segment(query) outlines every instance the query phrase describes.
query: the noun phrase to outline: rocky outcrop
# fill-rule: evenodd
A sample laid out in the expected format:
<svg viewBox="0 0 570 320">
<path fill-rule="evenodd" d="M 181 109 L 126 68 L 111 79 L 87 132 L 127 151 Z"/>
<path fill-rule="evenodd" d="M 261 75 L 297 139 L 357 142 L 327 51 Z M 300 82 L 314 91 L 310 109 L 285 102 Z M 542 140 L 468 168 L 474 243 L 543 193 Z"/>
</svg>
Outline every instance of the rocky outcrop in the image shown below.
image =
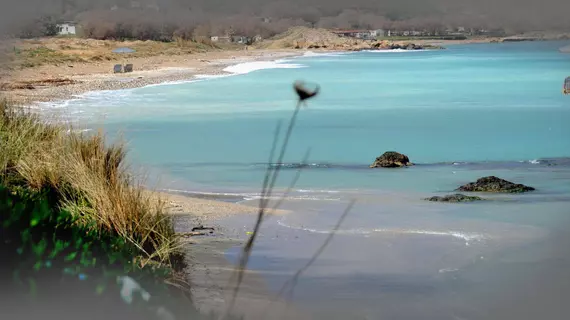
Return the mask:
<svg viewBox="0 0 570 320">
<path fill-rule="evenodd" d="M 535 188 L 523 185 L 524 184 L 516 184 L 506 180 L 504 180 L 494 176 L 487 177 L 481 178 L 474 182 L 464 185 L 457 189 L 458 191 L 467 192 L 485 192 L 508 193 L 522 193 L 535 190 Z"/>
<path fill-rule="evenodd" d="M 372 168 L 380 168 L 378 167 L 387 168 L 393 168 L 404 167 L 413 165 L 409 160 L 408 156 L 394 151 L 389 151 L 378 157 L 376 159 L 372 165 L 369 166 Z"/>
<path fill-rule="evenodd" d="M 419 45 L 421 44 L 407 43 L 397 43 L 389 41 L 379 41 L 371 43 L 371 49 L 382 50 L 418 50 L 439 49 L 443 49 L 443 47 L 425 44 Z"/>
<path fill-rule="evenodd" d="M 425 199 L 425 200 L 433 202 L 451 202 L 455 203 L 460 202 L 468 202 L 479 201 L 483 200 L 482 198 L 475 196 L 468 196 L 461 194 L 452 194 L 454 195 L 436 196 L 432 197 Z"/>
</svg>

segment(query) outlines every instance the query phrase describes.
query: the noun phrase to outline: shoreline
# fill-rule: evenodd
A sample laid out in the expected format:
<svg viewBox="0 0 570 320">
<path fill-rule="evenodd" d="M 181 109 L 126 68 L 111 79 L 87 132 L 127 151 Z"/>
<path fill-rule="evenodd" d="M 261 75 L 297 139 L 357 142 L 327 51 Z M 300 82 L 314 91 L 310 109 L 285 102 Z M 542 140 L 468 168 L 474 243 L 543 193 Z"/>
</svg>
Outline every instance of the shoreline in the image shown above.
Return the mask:
<svg viewBox="0 0 570 320">
<path fill-rule="evenodd" d="M 32 106 L 39 103 L 60 102 L 76 99 L 85 93 L 131 89 L 164 84 L 198 81 L 210 77 L 236 75 L 223 70 L 227 67 L 243 63 L 263 61 L 276 61 L 280 59 L 303 56 L 307 52 L 324 53 L 345 52 L 350 53 L 368 50 L 363 48 L 359 50 L 350 50 L 318 48 L 297 49 L 291 48 L 276 48 L 266 49 L 251 47 L 247 50 L 222 50 L 172 55 L 161 54 L 145 57 L 137 57 L 129 58 L 127 54 L 123 59 L 100 62 L 88 62 L 66 63 L 57 65 L 49 64 L 23 69 L 5 74 L 0 74 L 0 92 L 12 102 L 25 106 Z M 399 45 L 413 44 L 420 46 L 436 46 L 444 48 L 448 45 L 492 43 L 499 43 L 508 38 L 486 37 L 458 40 L 417 39 L 403 40 L 393 40 L 392 44 Z M 134 67 L 134 71 L 129 73 L 113 73 L 113 65 L 131 63 Z M 554 40 L 545 37 L 543 41 Z M 375 49 L 380 50 L 390 51 L 390 49 Z"/>
<path fill-rule="evenodd" d="M 82 95 L 94 92 L 123 90 L 153 86 L 198 81 L 212 77 L 221 76 L 229 76 L 239 74 L 223 70 L 228 67 L 246 63 L 268 61 L 276 61 L 286 58 L 302 57 L 306 52 L 321 53 L 333 53 L 340 52 L 353 53 L 358 51 L 347 51 L 327 49 L 267 49 L 251 48 L 247 50 L 224 50 L 174 55 L 156 55 L 148 57 L 135 57 L 103 62 L 91 62 L 71 63 L 56 65 L 51 64 L 19 70 L 7 75 L 0 77 L 3 93 L 12 102 L 28 107 L 43 103 L 64 103 L 65 101 L 78 99 Z M 492 39 L 449 40 L 429 40 L 395 41 L 394 44 L 413 43 L 419 45 L 434 45 L 439 46 L 448 45 L 478 43 L 489 43 Z M 113 73 L 113 65 L 131 63 L 134 67 L 134 71 L 129 73 Z"/>
<path fill-rule="evenodd" d="M 119 61 L 113 61 L 103 64 L 85 63 L 62 66 L 47 65 L 32 69 L 24 69 L 11 76 L 9 84 L 16 87 L 5 92 L 6 97 L 11 101 L 27 107 L 41 103 L 62 102 L 75 99 L 84 94 L 93 92 L 121 90 L 139 88 L 148 86 L 197 81 L 210 77 L 235 75 L 223 70 L 228 67 L 245 63 L 268 61 L 276 61 L 282 59 L 302 56 L 306 51 L 293 50 L 259 50 L 253 49 L 249 51 L 222 51 L 165 57 L 161 56 L 128 59 L 128 63 L 134 63 L 135 72 L 112 74 L 112 66 Z M 54 80 L 67 82 L 61 85 L 56 84 L 50 85 L 45 83 Z"/>
<path fill-rule="evenodd" d="M 223 220 L 233 216 L 242 216 L 243 220 L 250 219 L 253 224 L 257 214 L 258 207 L 171 193 L 156 190 L 156 195 L 165 202 L 167 211 L 174 220 L 176 232 L 180 234 L 190 232 L 194 226 L 214 227 L 213 234 L 207 233 L 190 237 L 185 239 L 183 249 L 188 266 L 185 273 L 186 278 L 191 283 L 190 290 L 194 307 L 203 314 L 221 315 L 225 312 L 232 300 L 235 281 L 234 275 L 235 265 L 226 258 L 226 252 L 232 248 L 244 246 L 245 238 L 240 237 L 237 230 L 224 225 Z M 243 319 L 262 319 L 266 317 L 269 309 L 272 315 L 278 314 L 284 316 L 293 316 L 297 319 L 310 319 L 310 317 L 298 310 L 283 298 L 276 297 L 269 289 L 265 278 L 261 272 L 246 269 L 240 291 L 236 298 L 234 306 L 231 310 L 231 315 Z M 278 209 L 267 213 L 269 215 L 278 215 L 291 213 L 289 211 Z"/>
</svg>

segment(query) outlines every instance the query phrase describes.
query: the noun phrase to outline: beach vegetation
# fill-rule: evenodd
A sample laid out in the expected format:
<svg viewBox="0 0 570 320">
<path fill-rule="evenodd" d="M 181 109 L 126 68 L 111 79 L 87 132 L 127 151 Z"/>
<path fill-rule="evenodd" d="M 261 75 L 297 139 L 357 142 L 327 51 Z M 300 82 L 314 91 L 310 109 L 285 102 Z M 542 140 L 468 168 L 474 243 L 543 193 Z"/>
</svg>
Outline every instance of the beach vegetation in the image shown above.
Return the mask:
<svg viewBox="0 0 570 320">
<path fill-rule="evenodd" d="M 173 42 L 147 41 L 130 41 L 100 40 L 63 37 L 55 37 L 53 38 L 29 39 L 17 41 L 12 49 L 1 52 L 6 56 L 5 61 L 11 61 L 8 67 L 20 69 L 36 67 L 46 65 L 72 65 L 78 63 L 96 63 L 108 61 L 120 61 L 126 58 L 144 58 L 162 55 L 172 56 L 196 53 L 202 53 L 222 49 L 218 45 L 205 38 L 199 41 L 188 40 L 181 37 L 175 37 Z M 130 47 L 136 51 L 127 55 L 111 52 L 118 47 Z"/>
<path fill-rule="evenodd" d="M 107 244 L 109 249 L 102 252 L 110 254 L 109 259 L 117 253 L 131 260 L 135 268 L 157 267 L 172 270 L 183 267 L 183 258 L 180 252 L 180 242 L 174 231 L 172 219 L 165 212 L 163 201 L 143 188 L 143 181 L 130 173 L 125 161 L 127 151 L 123 143 L 107 143 L 102 133 L 89 134 L 77 132 L 63 124 L 49 122 L 30 112 L 12 106 L 6 102 L 1 102 L 0 108 L 0 184 L 5 195 L 5 203 L 19 203 L 24 200 L 23 204 L 2 212 L 14 212 L 3 218 L 3 228 L 27 234 L 22 226 L 36 227 L 42 221 L 48 221 L 56 236 L 59 225 L 65 228 L 78 228 L 75 240 L 54 238 L 49 240 L 34 237 L 22 239 L 22 244 L 31 247 L 57 246 L 59 240 L 70 242 L 67 246 L 87 241 L 84 248 L 88 249 L 96 242 L 100 245 Z M 19 211 L 26 201 L 32 202 L 35 209 L 23 213 Z M 6 200 L 6 194 L 17 199 Z M 78 259 L 83 253 L 77 252 Z"/>
</svg>

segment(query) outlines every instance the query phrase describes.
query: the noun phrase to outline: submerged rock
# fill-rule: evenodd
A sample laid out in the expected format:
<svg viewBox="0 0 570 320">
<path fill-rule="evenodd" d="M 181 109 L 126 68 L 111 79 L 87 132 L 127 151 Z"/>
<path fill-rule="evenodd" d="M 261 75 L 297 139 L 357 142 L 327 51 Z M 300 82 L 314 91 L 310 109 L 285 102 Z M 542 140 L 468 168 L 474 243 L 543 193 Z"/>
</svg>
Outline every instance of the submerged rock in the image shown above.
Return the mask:
<svg viewBox="0 0 570 320">
<path fill-rule="evenodd" d="M 522 193 L 535 190 L 535 188 L 531 187 L 521 184 L 516 184 L 506 180 L 504 180 L 494 176 L 487 177 L 481 178 L 475 182 L 469 183 L 458 188 L 457 191 L 470 192 L 493 192 L 516 193 Z"/>
<path fill-rule="evenodd" d="M 436 196 L 425 199 L 425 200 L 433 202 L 469 202 L 478 201 L 485 200 L 481 198 L 476 196 L 468 196 L 461 194 L 452 194 L 454 195 Z"/>
<path fill-rule="evenodd" d="M 407 156 L 403 154 L 394 151 L 385 152 L 382 156 L 376 158 L 376 159 L 372 165 L 369 166 L 372 168 L 376 168 L 380 167 L 385 168 L 393 168 L 409 166 L 413 165 Z"/>
</svg>

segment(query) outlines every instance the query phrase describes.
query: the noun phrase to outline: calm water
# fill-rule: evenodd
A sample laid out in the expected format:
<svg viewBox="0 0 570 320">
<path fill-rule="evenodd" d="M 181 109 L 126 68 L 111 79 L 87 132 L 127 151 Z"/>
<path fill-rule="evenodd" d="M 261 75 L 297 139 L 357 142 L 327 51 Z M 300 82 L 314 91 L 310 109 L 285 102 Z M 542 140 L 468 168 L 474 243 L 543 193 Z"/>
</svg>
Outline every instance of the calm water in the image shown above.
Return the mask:
<svg viewBox="0 0 570 320">
<path fill-rule="evenodd" d="M 160 175 L 161 187 L 183 191 L 225 194 L 225 199 L 255 204 L 276 124 L 290 116 L 296 100 L 290 84 L 298 78 L 320 84 L 323 93 L 300 112 L 278 188 L 287 186 L 309 148 L 309 164 L 283 206 L 294 213 L 268 220 L 249 267 L 266 272 L 269 287 L 276 291 L 314 253 L 351 199 L 358 201 L 332 243 L 300 282 L 292 299 L 309 313 L 330 319 L 360 318 L 365 319 L 566 319 L 568 309 L 562 297 L 570 295 L 570 237 L 566 235 L 570 214 L 570 100 L 561 94 L 563 79 L 570 74 L 570 56 L 557 51 L 569 42 L 454 45 L 443 51 L 395 52 L 313 55 L 276 62 L 245 64 L 228 69 L 239 75 L 115 92 L 93 93 L 57 109 L 94 128 L 103 126 L 112 137 L 120 130 L 131 145 L 133 162 L 143 165 L 153 176 Z M 489 174 L 537 187 L 533 194 L 492 196 L 488 202 L 453 205 L 426 203 L 423 197 L 450 192 L 462 184 Z M 377 156 L 390 149 L 407 154 L 417 166 L 401 170 L 372 170 L 367 167 Z M 251 222 L 241 217 L 226 220 L 242 237 L 251 227 Z M 227 254 L 234 260 L 237 248 Z"/>
<path fill-rule="evenodd" d="M 298 184 L 299 188 L 375 188 L 379 180 L 392 179 L 394 174 L 355 170 L 369 165 L 375 157 L 390 149 L 408 154 L 413 162 L 421 164 L 488 161 L 526 161 L 543 158 L 570 156 L 570 99 L 561 94 L 563 80 L 570 71 L 570 56 L 557 51 L 565 42 L 543 43 L 488 44 L 453 46 L 443 51 L 365 53 L 312 56 L 270 63 L 242 65 L 233 71 L 245 72 L 249 69 L 272 68 L 239 75 L 196 82 L 92 94 L 81 100 L 69 102 L 64 111 L 96 125 L 103 123 L 109 132 L 122 131 L 130 144 L 134 161 L 162 170 L 162 174 L 208 187 L 258 187 L 264 167 L 257 164 L 266 163 L 277 121 L 287 119 L 293 111 L 295 97 L 290 86 L 294 80 L 299 79 L 321 84 L 322 95 L 301 112 L 285 162 L 299 163 L 310 148 L 309 163 L 339 165 L 331 170 L 308 170 Z M 418 187 L 425 191 L 437 190 L 443 186 L 417 178 Z M 396 181 L 390 181 L 389 188 L 401 183 L 408 190 L 407 182 L 398 173 Z M 282 185 L 287 185 L 288 179 L 283 179 Z"/>
</svg>

